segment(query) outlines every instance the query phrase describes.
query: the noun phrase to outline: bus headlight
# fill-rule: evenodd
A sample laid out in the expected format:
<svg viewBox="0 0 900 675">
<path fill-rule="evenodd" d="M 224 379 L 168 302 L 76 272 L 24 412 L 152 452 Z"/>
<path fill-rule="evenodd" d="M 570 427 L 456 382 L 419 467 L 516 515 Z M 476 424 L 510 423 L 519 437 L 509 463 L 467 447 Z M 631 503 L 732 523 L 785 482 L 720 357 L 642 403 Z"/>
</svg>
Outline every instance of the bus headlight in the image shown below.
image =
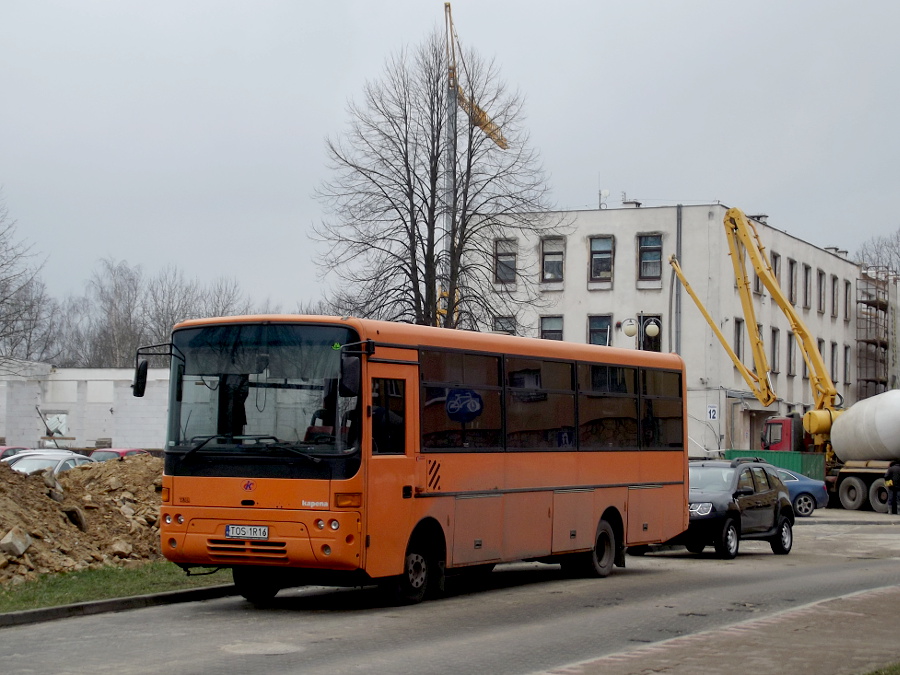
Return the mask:
<svg viewBox="0 0 900 675">
<path fill-rule="evenodd" d="M 340 525 L 338 521 L 333 519 L 334 520 L 329 521 L 329 526 L 331 530 L 336 531 L 339 529 Z"/>
<path fill-rule="evenodd" d="M 317 519 L 314 523 L 318 530 L 323 530 L 325 526 L 325 522 L 321 519 Z"/>
</svg>

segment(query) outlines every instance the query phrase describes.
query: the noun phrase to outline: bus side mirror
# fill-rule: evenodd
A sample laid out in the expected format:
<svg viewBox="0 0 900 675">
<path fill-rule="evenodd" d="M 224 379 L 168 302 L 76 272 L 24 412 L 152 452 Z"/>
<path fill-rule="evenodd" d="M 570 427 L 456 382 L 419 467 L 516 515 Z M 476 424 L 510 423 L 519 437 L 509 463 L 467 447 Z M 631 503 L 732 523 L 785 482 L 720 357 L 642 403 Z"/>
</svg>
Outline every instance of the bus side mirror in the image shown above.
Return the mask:
<svg viewBox="0 0 900 675">
<path fill-rule="evenodd" d="M 145 392 L 147 380 L 147 376 L 149 364 L 147 360 L 141 360 L 136 366 L 133 387 L 133 396 L 138 397 L 143 397 Z"/>
<path fill-rule="evenodd" d="M 361 373 L 360 360 L 358 356 L 352 356 L 342 355 L 340 365 L 339 395 L 345 398 L 359 396 Z"/>
</svg>

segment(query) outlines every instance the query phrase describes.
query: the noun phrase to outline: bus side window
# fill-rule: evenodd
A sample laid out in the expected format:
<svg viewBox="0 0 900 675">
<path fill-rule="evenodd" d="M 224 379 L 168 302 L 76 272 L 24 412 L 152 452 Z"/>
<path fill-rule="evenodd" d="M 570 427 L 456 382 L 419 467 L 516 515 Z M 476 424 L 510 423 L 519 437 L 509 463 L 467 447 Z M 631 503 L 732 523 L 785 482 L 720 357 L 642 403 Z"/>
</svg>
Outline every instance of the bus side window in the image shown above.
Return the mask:
<svg viewBox="0 0 900 675">
<path fill-rule="evenodd" d="M 381 455 L 388 454 L 405 454 L 405 440 L 406 436 L 405 421 L 405 381 L 400 379 L 372 378 L 372 413 L 371 417 L 372 431 L 372 453 Z"/>
</svg>

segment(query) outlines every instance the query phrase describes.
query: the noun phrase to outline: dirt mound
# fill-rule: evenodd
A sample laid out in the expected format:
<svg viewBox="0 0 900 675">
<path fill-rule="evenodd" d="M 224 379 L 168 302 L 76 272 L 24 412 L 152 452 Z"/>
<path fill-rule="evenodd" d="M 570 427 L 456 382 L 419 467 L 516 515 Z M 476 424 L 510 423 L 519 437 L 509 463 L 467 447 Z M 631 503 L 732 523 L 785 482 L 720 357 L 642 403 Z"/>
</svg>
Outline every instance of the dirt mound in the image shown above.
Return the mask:
<svg viewBox="0 0 900 675">
<path fill-rule="evenodd" d="M 0 463 L 0 584 L 10 584 L 36 578 L 38 574 L 76 570 L 113 564 L 124 565 L 160 558 L 157 525 L 163 460 L 147 455 L 135 455 L 123 459 L 84 465 L 65 472 L 54 478 L 48 472 L 26 475 L 14 471 L 5 463 Z"/>
</svg>

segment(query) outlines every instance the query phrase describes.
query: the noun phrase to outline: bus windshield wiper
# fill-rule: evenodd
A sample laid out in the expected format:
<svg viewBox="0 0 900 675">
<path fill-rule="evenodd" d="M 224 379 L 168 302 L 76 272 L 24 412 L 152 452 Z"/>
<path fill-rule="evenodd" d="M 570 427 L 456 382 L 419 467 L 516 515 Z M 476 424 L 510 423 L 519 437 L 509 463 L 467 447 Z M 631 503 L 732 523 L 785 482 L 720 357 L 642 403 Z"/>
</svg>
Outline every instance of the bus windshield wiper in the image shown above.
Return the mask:
<svg viewBox="0 0 900 675">
<path fill-rule="evenodd" d="M 313 446 L 302 446 L 302 449 L 295 444 L 287 442 L 278 442 L 274 443 L 261 444 L 257 446 L 252 446 L 253 449 L 264 450 L 284 450 L 308 460 L 313 463 L 320 463 L 322 459 L 306 452 L 313 449 Z"/>
<path fill-rule="evenodd" d="M 226 437 L 222 435 L 209 435 L 211 436 L 199 437 L 195 437 L 190 440 L 195 443 L 181 456 L 181 461 L 185 460 L 190 456 L 194 454 L 212 440 Z"/>
</svg>

